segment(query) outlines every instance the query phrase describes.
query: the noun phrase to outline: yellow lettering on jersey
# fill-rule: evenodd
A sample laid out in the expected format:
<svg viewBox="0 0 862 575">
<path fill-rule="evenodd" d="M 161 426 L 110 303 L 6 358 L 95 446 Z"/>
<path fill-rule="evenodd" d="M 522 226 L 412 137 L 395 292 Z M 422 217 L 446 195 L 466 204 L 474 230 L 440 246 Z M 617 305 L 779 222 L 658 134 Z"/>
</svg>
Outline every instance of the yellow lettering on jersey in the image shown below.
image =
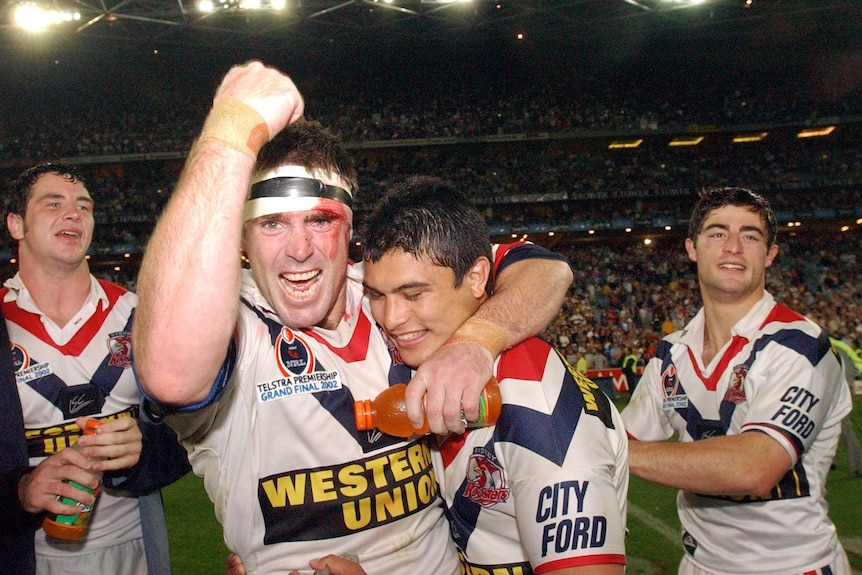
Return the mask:
<svg viewBox="0 0 862 575">
<path fill-rule="evenodd" d="M 461 567 L 460 571 L 462 575 L 524 575 L 525 571 L 524 567 L 520 565 L 492 566 L 483 566 L 468 564 L 462 555 L 461 560 Z"/>
<path fill-rule="evenodd" d="M 342 508 L 345 524 L 350 530 L 357 530 L 365 528 L 372 524 L 377 525 L 399 517 L 407 515 L 432 503 L 438 495 L 438 485 L 433 470 L 429 469 L 425 474 L 421 475 L 414 481 L 352 501 L 343 504 Z"/>
<path fill-rule="evenodd" d="M 410 462 L 413 472 L 418 473 L 428 465 L 430 461 L 430 448 L 426 442 L 421 442 L 411 445 L 407 450 L 407 457 Z"/>
<path fill-rule="evenodd" d="M 272 542 L 286 540 L 307 527 L 309 519 L 324 510 L 333 520 L 319 527 L 322 537 L 338 537 L 353 531 L 371 528 L 393 521 L 435 504 L 439 496 L 439 489 L 431 462 L 430 449 L 426 437 L 411 444 L 364 460 L 354 461 L 340 466 L 310 470 L 306 469 L 260 479 L 258 492 L 268 530 L 272 529 Z M 336 520 L 339 514 L 343 521 Z"/>
<path fill-rule="evenodd" d="M 333 477 L 333 471 L 328 470 L 315 471 L 310 474 L 311 481 L 312 497 L 314 501 L 324 501 L 337 499 L 338 495 L 334 490 Z"/>
<path fill-rule="evenodd" d="M 287 505 L 289 500 L 289 505 L 303 505 L 306 486 L 306 473 L 300 473 L 293 476 L 284 476 L 262 482 L 262 487 L 268 498 L 270 503 L 274 507 L 283 507 Z"/>
<path fill-rule="evenodd" d="M 68 447 L 75 444 L 82 434 L 80 429 L 75 422 L 69 422 L 44 428 L 30 429 L 25 429 L 25 437 L 28 443 L 34 442 L 41 443 L 36 451 L 39 456 L 48 456 L 59 452 Z M 106 422 L 129 417 L 137 418 L 138 409 L 136 405 L 117 413 L 93 418 L 103 422 Z M 32 444 L 28 449 L 32 454 L 34 450 Z"/>
<path fill-rule="evenodd" d="M 351 464 L 338 471 L 338 479 L 343 485 L 341 491 L 344 496 L 349 497 L 359 496 L 368 489 L 368 483 L 366 479 L 363 475 L 364 467 L 356 464 Z"/>
<path fill-rule="evenodd" d="M 591 380 L 575 370 L 569 370 L 571 371 L 575 381 L 582 393 L 585 403 L 584 409 L 589 412 L 594 412 L 598 411 L 598 405 L 593 390 L 598 389 L 598 386 Z"/>
</svg>

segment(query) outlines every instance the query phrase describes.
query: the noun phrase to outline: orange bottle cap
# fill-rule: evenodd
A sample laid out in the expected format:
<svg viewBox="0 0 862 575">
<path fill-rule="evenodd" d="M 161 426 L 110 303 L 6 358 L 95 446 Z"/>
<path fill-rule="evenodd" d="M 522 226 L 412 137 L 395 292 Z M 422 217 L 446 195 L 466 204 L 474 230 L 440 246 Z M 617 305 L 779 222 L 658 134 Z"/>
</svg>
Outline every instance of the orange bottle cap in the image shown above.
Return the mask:
<svg viewBox="0 0 862 575">
<path fill-rule="evenodd" d="M 83 432 L 89 434 L 95 434 L 96 430 L 102 425 L 101 421 L 93 419 L 88 419 L 85 424 Z"/>
<path fill-rule="evenodd" d="M 370 398 L 365 400 L 355 401 L 354 406 L 354 417 L 357 430 L 362 431 L 368 430 L 373 428 L 372 411 L 372 407 Z"/>
</svg>

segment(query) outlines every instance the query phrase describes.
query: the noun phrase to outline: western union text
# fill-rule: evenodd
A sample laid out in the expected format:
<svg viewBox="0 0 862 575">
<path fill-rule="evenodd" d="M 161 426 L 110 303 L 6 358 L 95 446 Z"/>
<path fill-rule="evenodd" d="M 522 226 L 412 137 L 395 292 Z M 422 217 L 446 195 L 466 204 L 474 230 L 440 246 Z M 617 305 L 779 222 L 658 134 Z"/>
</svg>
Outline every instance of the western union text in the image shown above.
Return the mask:
<svg viewBox="0 0 862 575">
<path fill-rule="evenodd" d="M 266 526 L 265 543 L 339 537 L 352 532 L 373 528 L 412 514 L 435 503 L 438 495 L 438 487 L 431 463 L 428 442 L 423 438 L 411 444 L 386 453 L 334 467 L 300 470 L 260 480 L 258 494 Z M 314 519 L 322 516 L 329 517 L 332 521 L 322 522 Z"/>
</svg>

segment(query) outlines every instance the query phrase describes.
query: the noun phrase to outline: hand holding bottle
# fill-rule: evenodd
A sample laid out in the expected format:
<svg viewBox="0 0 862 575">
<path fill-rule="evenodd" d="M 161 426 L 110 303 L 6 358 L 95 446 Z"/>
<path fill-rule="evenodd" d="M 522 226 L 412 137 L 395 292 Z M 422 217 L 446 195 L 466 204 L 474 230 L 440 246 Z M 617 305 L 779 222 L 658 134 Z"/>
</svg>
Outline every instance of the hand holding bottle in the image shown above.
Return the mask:
<svg viewBox="0 0 862 575">
<path fill-rule="evenodd" d="M 424 435 L 430 432 L 427 418 L 422 428 L 415 429 L 408 418 L 405 398 L 406 384 L 395 384 L 383 391 L 373 400 L 368 399 L 356 401 L 354 406 L 355 424 L 360 431 L 376 428 L 383 432 L 393 436 L 406 438 L 416 435 Z M 463 421 L 466 428 L 474 428 L 494 425 L 499 417 L 502 403 L 499 386 L 496 380 L 492 377 L 487 383 L 480 397 L 479 406 L 479 419 L 475 422 Z"/>
<path fill-rule="evenodd" d="M 103 421 L 96 434 L 82 435 L 79 439 L 77 444 L 83 454 L 93 462 L 92 469 L 99 471 L 113 471 L 132 468 L 138 461 L 142 451 L 142 433 L 139 428 L 137 419 L 130 417 L 122 417 L 108 421 Z M 75 422 L 83 429 L 86 424 L 87 418 L 78 418 Z"/>
<path fill-rule="evenodd" d="M 103 472 L 92 469 L 92 461 L 88 459 L 90 466 L 84 470 L 91 476 L 80 482 L 67 480 L 63 482 L 79 491 L 67 496 L 61 494 L 57 497 L 62 504 L 72 509 L 68 512 L 49 513 L 43 521 L 43 528 L 48 536 L 57 539 L 72 541 L 81 539 L 86 533 L 99 492 Z M 103 424 L 99 420 L 87 419 L 82 428 L 83 435 L 95 435 L 98 428 Z M 74 451 L 83 454 L 83 447 L 77 442 L 63 451 Z M 92 495 L 92 503 L 81 502 L 82 494 Z"/>
<path fill-rule="evenodd" d="M 76 449 L 63 449 L 44 459 L 32 470 L 21 478 L 18 488 L 20 500 L 23 508 L 30 513 L 38 513 L 46 511 L 50 513 L 72 513 L 75 507 L 60 502 L 61 498 L 72 498 L 83 504 L 92 504 L 95 499 L 90 493 L 82 492 L 67 482 L 71 481 L 93 488 L 98 484 L 98 479 L 90 471 L 94 463 L 91 459 Z M 87 420 L 81 417 L 79 423 L 83 423 Z"/>
</svg>

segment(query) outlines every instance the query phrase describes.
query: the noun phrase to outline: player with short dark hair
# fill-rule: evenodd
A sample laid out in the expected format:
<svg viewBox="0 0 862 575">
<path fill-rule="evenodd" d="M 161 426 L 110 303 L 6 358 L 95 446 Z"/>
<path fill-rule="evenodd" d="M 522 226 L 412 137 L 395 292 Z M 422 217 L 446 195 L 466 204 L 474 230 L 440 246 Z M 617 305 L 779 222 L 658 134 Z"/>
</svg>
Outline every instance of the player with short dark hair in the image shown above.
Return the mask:
<svg viewBox="0 0 862 575">
<path fill-rule="evenodd" d="M 778 254 L 776 217 L 764 197 L 744 188 L 705 189 L 695 206 L 685 247 L 691 261 L 696 262 L 703 307 L 686 327 L 663 338 L 622 416 L 631 435 L 630 456 L 631 472 L 648 480 L 679 489 L 678 510 L 683 529 L 684 556 L 678 571 L 686 575 L 742 573 L 766 575 L 797 573 L 850 574 L 850 567 L 826 508 L 825 483 L 837 446 L 842 418 L 851 410 L 850 396 L 838 360 L 827 335 L 817 324 L 775 301 L 765 289 L 766 270 Z M 676 432 L 680 441 L 667 442 Z"/>
<path fill-rule="evenodd" d="M 499 381 L 503 404 L 497 424 L 442 438 L 433 453 L 436 470 L 462 564 L 462 573 L 541 573 L 560 575 L 611 575 L 624 573 L 625 553 L 626 498 L 628 486 L 627 441 L 620 414 L 598 386 L 572 368 L 554 348 L 533 337 L 503 352 L 495 364 L 494 376 Z M 366 289 L 373 315 L 392 342 L 405 364 L 415 369 L 453 336 L 461 324 L 487 299 L 492 257 L 485 221 L 455 187 L 436 178 L 415 178 L 390 190 L 367 219 L 362 245 Z"/>
<path fill-rule="evenodd" d="M 43 163 L 24 171 L 14 182 L 7 197 L 6 227 L 18 246 L 19 272 L 0 289 L 0 298 L 8 332 L 30 464 L 17 483 L 20 507 L 36 519 L 19 525 L 35 537 L 36 573 L 86 574 L 105 571 L 122 575 L 170 572 L 167 533 L 159 489 L 182 476 L 190 469 L 184 452 L 170 428 L 139 420 L 140 395 L 132 371 L 131 325 L 137 296 L 120 286 L 91 276 L 86 257 L 94 232 L 93 201 L 77 168 L 65 163 Z M 43 530 L 32 530 L 44 513 L 77 514 L 78 507 L 61 503 L 62 496 L 85 505 L 94 504 L 94 496 L 67 483 L 71 480 L 93 489 L 100 474 L 104 483 L 84 541 L 69 543 L 49 538 Z M 95 436 L 81 436 L 85 417 L 103 421 Z M 67 448 L 77 442 L 82 450 Z"/>
</svg>

